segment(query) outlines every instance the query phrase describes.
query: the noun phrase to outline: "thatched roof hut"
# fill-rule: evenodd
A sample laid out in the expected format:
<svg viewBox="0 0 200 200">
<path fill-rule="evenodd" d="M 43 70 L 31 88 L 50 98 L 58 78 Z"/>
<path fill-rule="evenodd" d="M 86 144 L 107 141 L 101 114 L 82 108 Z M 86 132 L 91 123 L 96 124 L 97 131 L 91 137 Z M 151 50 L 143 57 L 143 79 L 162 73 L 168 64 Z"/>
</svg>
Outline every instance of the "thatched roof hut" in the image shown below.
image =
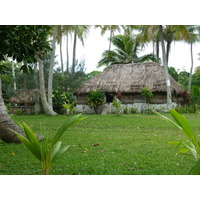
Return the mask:
<svg viewBox="0 0 200 200">
<path fill-rule="evenodd" d="M 121 101 L 124 103 L 140 103 L 145 101 L 143 96 L 142 98 L 141 93 L 142 88 L 146 87 L 154 94 L 154 98 L 151 101 L 151 103 L 166 103 L 166 85 L 164 68 L 157 63 L 148 62 L 148 63 L 124 64 L 120 64 L 112 65 L 100 74 L 90 79 L 83 84 L 76 92 L 77 99 L 78 103 L 87 103 L 87 94 L 92 90 L 99 90 L 104 91 L 108 100 L 110 95 L 112 96 L 118 93 L 122 93 Z M 173 102 L 177 102 L 179 97 L 184 90 L 170 75 L 172 97 L 173 95 Z"/>
<path fill-rule="evenodd" d="M 9 102 L 12 103 L 22 105 L 31 105 L 35 104 L 35 90 L 31 89 L 25 90 L 20 89 L 16 94 L 17 95 L 15 95 L 10 98 L 9 97 Z"/>
</svg>

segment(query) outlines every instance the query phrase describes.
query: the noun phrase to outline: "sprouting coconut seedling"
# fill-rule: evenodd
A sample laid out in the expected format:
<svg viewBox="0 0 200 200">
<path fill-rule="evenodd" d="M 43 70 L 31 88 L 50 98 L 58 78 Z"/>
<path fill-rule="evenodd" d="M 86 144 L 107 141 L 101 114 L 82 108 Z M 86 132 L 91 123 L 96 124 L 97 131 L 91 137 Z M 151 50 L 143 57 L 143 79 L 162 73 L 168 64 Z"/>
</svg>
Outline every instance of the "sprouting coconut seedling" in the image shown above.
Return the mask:
<svg viewBox="0 0 200 200">
<path fill-rule="evenodd" d="M 26 123 L 23 123 L 20 125 L 22 129 L 26 135 L 26 137 L 23 136 L 18 133 L 17 132 L 12 130 L 18 137 L 21 141 L 34 156 L 36 158 L 40 161 L 42 169 L 42 173 L 45 175 L 48 175 L 50 171 L 51 164 L 67 150 L 70 146 L 70 145 L 64 146 L 66 147 L 61 147 L 63 141 L 59 141 L 59 140 L 66 130 L 73 125 L 78 122 L 84 119 L 85 118 L 81 118 L 81 114 L 78 114 L 71 118 L 60 127 L 57 131 L 52 140 L 53 141 L 45 142 L 39 142 L 36 136 Z"/>
<path fill-rule="evenodd" d="M 200 143 L 191 127 L 185 117 L 176 112 L 173 108 L 172 110 L 171 108 L 170 113 L 175 121 L 173 121 L 165 116 L 162 115 L 158 113 L 157 114 L 163 118 L 170 122 L 183 132 L 187 138 L 188 139 L 183 140 L 179 142 L 170 142 L 168 143 L 173 143 L 178 145 L 179 146 L 183 146 L 183 148 L 178 152 L 184 154 L 188 153 L 193 156 L 196 162 L 195 164 L 190 171 L 189 174 L 194 175 L 200 175 Z"/>
</svg>

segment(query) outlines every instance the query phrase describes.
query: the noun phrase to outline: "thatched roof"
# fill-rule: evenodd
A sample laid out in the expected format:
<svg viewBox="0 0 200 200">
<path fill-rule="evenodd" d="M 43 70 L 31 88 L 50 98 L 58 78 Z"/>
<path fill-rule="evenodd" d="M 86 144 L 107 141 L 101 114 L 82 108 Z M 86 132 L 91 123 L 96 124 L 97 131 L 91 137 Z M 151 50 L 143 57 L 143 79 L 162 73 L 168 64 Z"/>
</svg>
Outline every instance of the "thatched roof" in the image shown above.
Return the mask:
<svg viewBox="0 0 200 200">
<path fill-rule="evenodd" d="M 13 96 L 10 99 L 9 97 L 9 102 L 19 104 L 34 104 L 35 102 L 35 90 L 31 89 L 27 89 L 29 90 L 18 90 L 17 94 Z"/>
<path fill-rule="evenodd" d="M 97 91 L 95 90 L 100 90 L 104 92 L 110 92 L 133 93 L 140 93 L 143 87 L 148 87 L 151 92 L 166 92 L 166 84 L 165 77 L 164 68 L 157 63 L 148 62 L 150 63 L 123 64 L 112 65 L 107 69 L 100 74 L 90 79 L 83 84 L 75 93 L 78 94 L 88 93 L 92 90 Z M 172 92 L 179 94 L 183 92 L 183 88 L 170 76 L 171 84 L 171 88 Z"/>
</svg>

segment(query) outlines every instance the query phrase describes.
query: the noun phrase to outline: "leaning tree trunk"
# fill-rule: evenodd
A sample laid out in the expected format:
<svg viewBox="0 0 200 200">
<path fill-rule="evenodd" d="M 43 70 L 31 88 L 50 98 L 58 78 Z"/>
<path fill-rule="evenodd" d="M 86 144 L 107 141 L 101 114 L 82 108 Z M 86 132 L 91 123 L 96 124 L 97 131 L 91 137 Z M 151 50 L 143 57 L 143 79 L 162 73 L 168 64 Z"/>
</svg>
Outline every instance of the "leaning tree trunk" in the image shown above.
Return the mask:
<svg viewBox="0 0 200 200">
<path fill-rule="evenodd" d="M 26 137 L 25 135 L 19 126 L 17 126 L 13 120 L 12 120 L 8 114 L 7 109 L 4 103 L 2 94 L 2 90 L 1 77 L 0 80 L 0 139 L 5 142 L 8 143 L 21 143 L 21 141 L 19 139 L 11 130 L 13 130 L 17 132 L 23 136 Z M 41 141 L 43 139 L 43 135 L 36 135 L 39 141 Z"/>
<path fill-rule="evenodd" d="M 9 117 L 6 106 L 5 105 L 3 99 L 2 94 L 1 77 L 0 80 L 0 139 L 7 143 L 20 143 L 20 141 L 18 137 L 9 129 L 11 129 L 19 133 L 24 136 L 26 136 L 25 135 L 21 129 L 15 124 L 13 120 Z"/>
<path fill-rule="evenodd" d="M 171 89 L 170 84 L 171 86 L 170 82 L 170 78 L 169 77 L 167 64 L 166 59 L 165 48 L 164 43 L 163 30 L 162 25 L 159 25 L 160 37 L 162 49 L 163 61 L 165 73 L 166 84 L 167 90 L 167 103 L 168 105 L 172 103 Z"/>
<path fill-rule="evenodd" d="M 39 76 L 40 90 L 40 94 L 42 106 L 44 111 L 46 115 L 50 115 L 52 116 L 58 114 L 54 112 L 49 105 L 47 101 L 45 88 L 44 77 L 43 69 L 44 67 L 43 62 L 42 60 L 38 58 L 39 66 Z"/>
<path fill-rule="evenodd" d="M 191 63 L 190 74 L 188 84 L 188 92 L 190 95 L 191 89 L 192 75 L 193 69 L 193 46 L 191 41 L 191 50 L 190 48 L 191 56 Z"/>
<path fill-rule="evenodd" d="M 57 32 L 58 28 L 55 24 L 53 36 L 52 47 L 51 58 L 49 71 L 48 86 L 48 103 L 52 110 L 53 110 L 53 105 L 52 94 L 52 90 L 53 76 L 54 60 L 55 56 L 56 40 Z"/>
</svg>

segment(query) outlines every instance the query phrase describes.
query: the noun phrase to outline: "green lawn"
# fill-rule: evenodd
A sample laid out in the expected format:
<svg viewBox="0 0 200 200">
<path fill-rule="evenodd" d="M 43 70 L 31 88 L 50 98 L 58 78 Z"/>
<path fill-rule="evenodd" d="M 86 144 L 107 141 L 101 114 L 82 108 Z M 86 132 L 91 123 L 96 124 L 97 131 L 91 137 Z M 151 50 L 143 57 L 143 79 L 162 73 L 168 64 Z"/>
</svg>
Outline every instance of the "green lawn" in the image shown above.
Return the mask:
<svg viewBox="0 0 200 200">
<path fill-rule="evenodd" d="M 176 175 L 187 174 L 194 163 L 193 157 L 176 154 L 175 146 L 167 144 L 168 141 L 179 141 L 185 138 L 182 132 L 168 122 L 156 115 L 132 114 L 134 115 L 124 115 L 120 116 L 112 115 L 88 115 L 86 119 L 73 126 L 66 132 L 62 138 L 64 146 L 68 144 L 72 145 L 67 152 L 52 165 L 51 174 L 82 175 L 160 175 Z M 24 146 L 23 144 L 7 144 L 0 142 L 0 174 L 7 174 L 5 175 L 18 174 L 22 175 L 31 174 L 41 174 L 39 163 Z M 29 116 L 13 116 L 14 120 L 20 122 L 24 121 L 32 128 L 35 133 L 43 134 L 47 137 L 53 136 L 55 132 L 61 124 L 69 118 L 68 116 L 57 116 L 51 117 L 42 115 L 36 116 L 33 115 Z M 200 114 L 187 114 L 185 116 L 197 134 L 200 135 Z M 97 147 L 92 145 L 98 143 Z M 171 117 L 167 113 L 166 116 Z"/>
</svg>

